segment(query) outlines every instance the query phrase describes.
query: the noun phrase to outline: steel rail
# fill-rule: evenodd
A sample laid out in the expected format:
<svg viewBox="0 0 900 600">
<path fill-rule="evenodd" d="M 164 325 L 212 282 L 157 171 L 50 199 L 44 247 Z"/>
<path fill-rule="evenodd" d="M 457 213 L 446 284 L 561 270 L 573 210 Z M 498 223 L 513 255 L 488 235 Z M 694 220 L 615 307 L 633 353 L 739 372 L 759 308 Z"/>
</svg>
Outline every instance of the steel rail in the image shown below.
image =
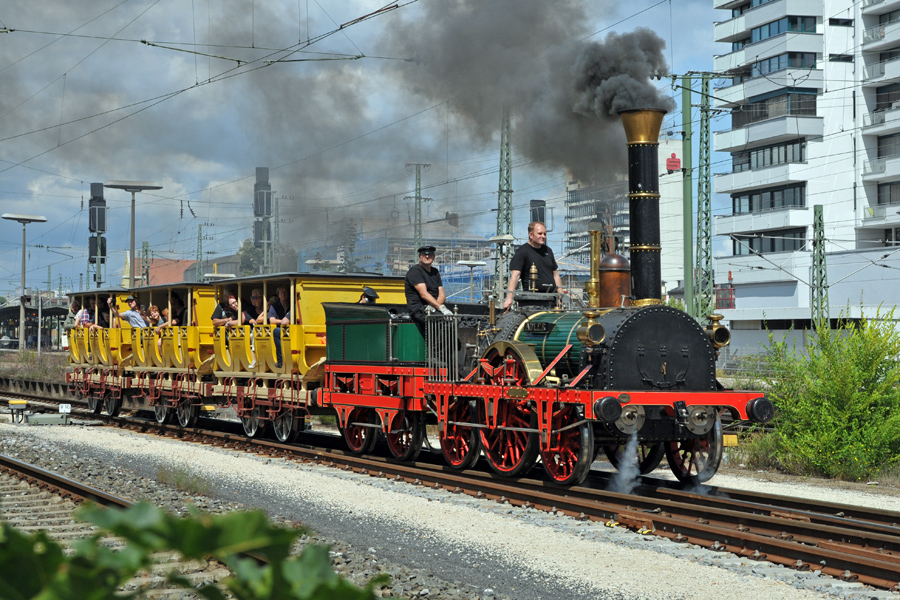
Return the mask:
<svg viewBox="0 0 900 600">
<path fill-rule="evenodd" d="M 43 488 L 47 488 L 51 493 L 78 501 L 83 500 L 90 500 L 100 505 L 127 508 L 134 504 L 124 499 L 65 477 L 61 475 L 15 459 L 5 455 L 0 455 L 0 472 L 11 472 L 31 483 Z"/>
</svg>

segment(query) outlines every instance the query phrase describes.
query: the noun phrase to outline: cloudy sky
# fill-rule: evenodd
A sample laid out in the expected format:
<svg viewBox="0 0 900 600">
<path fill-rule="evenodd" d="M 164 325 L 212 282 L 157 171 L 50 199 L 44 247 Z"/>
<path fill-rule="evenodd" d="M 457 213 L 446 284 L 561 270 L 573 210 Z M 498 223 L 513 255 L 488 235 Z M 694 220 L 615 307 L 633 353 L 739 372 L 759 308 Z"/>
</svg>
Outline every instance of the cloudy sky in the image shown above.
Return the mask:
<svg viewBox="0 0 900 600">
<path fill-rule="evenodd" d="M 423 176 L 426 221 L 458 212 L 461 229 L 484 236 L 495 229 L 501 105 L 511 107 L 516 231 L 525 229 L 528 199 L 542 198 L 555 207 L 562 232 L 565 171 L 600 182 L 621 166 L 625 153 L 620 125 L 610 113 L 627 104 L 673 104 L 669 73 L 711 69 L 713 54 L 728 51 L 712 42 L 712 21 L 727 17 L 707 0 L 554 0 L 402 0 L 386 6 L 383 0 L 48 0 L 4 3 L 0 15 L 0 212 L 46 215 L 48 222 L 28 226 L 27 285 L 54 288 L 75 289 L 86 272 L 90 183 L 114 180 L 151 181 L 163 189 L 138 195 L 136 246 L 149 242 L 153 257 L 195 259 L 199 225 L 203 226 L 205 253 L 230 254 L 252 233 L 252 196 L 256 166 L 266 166 L 280 203 L 282 242 L 298 249 L 325 243 L 330 225 L 347 216 L 361 221 L 364 235 L 381 235 L 393 228 L 409 228 L 414 175 L 407 163 L 430 163 Z M 129 244 L 130 193 L 106 189 L 109 212 L 109 279 L 120 276 Z M 21 285 L 21 225 L 0 220 L 0 296 Z M 669 114 L 663 128 L 681 130 L 680 110 Z"/>
</svg>

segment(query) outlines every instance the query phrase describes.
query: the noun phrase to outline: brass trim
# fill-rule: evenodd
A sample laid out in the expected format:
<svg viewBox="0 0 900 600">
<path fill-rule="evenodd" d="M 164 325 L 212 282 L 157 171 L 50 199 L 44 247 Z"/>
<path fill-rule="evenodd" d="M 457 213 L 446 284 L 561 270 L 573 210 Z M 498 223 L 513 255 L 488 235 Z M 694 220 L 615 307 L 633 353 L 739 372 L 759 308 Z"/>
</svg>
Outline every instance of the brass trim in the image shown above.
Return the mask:
<svg viewBox="0 0 900 600">
<path fill-rule="evenodd" d="M 649 108 L 650 109 L 631 109 L 619 112 L 626 134 L 626 138 L 628 145 L 641 143 L 642 144 L 656 143 L 658 141 L 659 133 L 664 115 L 667 114 L 665 110 Z"/>
<path fill-rule="evenodd" d="M 645 299 L 632 300 L 631 305 L 633 307 L 639 307 L 657 305 L 661 305 L 663 304 L 662 300 L 658 299 L 650 298 Z"/>
<path fill-rule="evenodd" d="M 532 314 L 525 319 L 519 326 L 512 336 L 512 340 L 517 341 L 526 323 L 530 322 L 533 319 L 540 315 L 544 314 L 548 314 L 553 311 L 541 311 Z"/>
<path fill-rule="evenodd" d="M 629 245 L 629 251 L 639 250 L 637 251 L 644 250 L 653 250 L 657 251 L 661 250 L 661 246 L 652 244 L 645 244 L 641 245 Z"/>
<path fill-rule="evenodd" d="M 512 341 L 498 341 L 490 346 L 483 354 L 482 358 L 487 356 L 494 348 L 502 357 L 509 350 L 518 359 L 525 370 L 525 374 L 528 378 L 527 384 L 533 383 L 543 370 L 540 362 L 535 354 L 534 350 L 528 345 L 520 342 Z"/>
<path fill-rule="evenodd" d="M 661 196 L 661 194 L 656 192 L 630 192 L 627 194 L 629 198 L 645 198 L 652 199 L 657 198 L 658 200 Z"/>
</svg>

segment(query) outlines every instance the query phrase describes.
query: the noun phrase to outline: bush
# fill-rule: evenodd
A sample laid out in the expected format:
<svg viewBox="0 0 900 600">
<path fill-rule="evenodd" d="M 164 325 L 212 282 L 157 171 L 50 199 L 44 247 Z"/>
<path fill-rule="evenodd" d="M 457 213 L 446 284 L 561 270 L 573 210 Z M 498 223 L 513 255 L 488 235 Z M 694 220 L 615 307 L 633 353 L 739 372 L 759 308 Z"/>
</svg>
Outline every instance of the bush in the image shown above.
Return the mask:
<svg viewBox="0 0 900 600">
<path fill-rule="evenodd" d="M 59 382 L 65 380 L 65 372 L 69 365 L 67 353 L 58 353 L 44 352 L 38 357 L 37 352 L 32 350 L 27 350 L 20 352 L 8 352 L 0 353 L 0 374 L 16 379 L 23 379 Z"/>
<path fill-rule="evenodd" d="M 75 516 L 99 526 L 100 531 L 91 537 L 74 542 L 72 552 L 65 551 L 44 532 L 26 535 L 5 524 L 0 525 L 0 598 L 7 600 L 104 600 L 108 598 L 134 598 L 143 591 L 127 594 L 117 590 L 138 573 L 151 566 L 153 552 L 176 550 L 187 560 L 212 558 L 226 565 L 235 574 L 220 582 L 237 600 L 367 600 L 375 598 L 374 588 L 388 583 L 387 575 L 373 578 L 364 590 L 356 587 L 332 572 L 327 546 L 307 546 L 299 556 L 291 556 L 291 548 L 300 531 L 273 527 L 261 511 L 211 515 L 195 512 L 188 518 L 175 517 L 150 504 L 142 503 L 123 511 L 89 506 L 79 509 Z M 224 600 L 224 595 L 216 585 L 208 583 L 194 589 L 190 581 L 174 571 L 166 574 L 168 581 L 210 600 Z M 103 536 L 112 533 L 128 543 L 121 551 L 113 551 L 102 542 Z M 269 564 L 261 564 L 243 553 L 264 558 Z"/>
<path fill-rule="evenodd" d="M 769 378 L 770 395 L 777 408 L 775 436 L 777 441 L 777 461 L 789 472 L 855 480 L 869 479 L 900 459 L 900 334 L 895 331 L 892 311 L 887 316 L 861 320 L 858 326 L 845 322 L 838 328 L 819 327 L 806 340 L 803 354 L 783 341 L 775 342 L 770 334 L 770 348 L 766 360 Z"/>
</svg>

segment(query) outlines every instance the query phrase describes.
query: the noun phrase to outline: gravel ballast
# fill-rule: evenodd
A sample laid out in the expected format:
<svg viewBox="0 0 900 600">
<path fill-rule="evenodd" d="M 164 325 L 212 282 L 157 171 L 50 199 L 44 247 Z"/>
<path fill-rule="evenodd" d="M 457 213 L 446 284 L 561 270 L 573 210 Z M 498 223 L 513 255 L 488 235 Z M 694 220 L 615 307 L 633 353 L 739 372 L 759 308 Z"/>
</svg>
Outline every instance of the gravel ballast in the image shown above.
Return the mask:
<svg viewBox="0 0 900 600">
<path fill-rule="evenodd" d="M 316 532 L 310 541 L 332 544 L 335 570 L 360 583 L 383 571 L 391 575 L 392 584 L 381 591 L 382 595 L 424 598 L 594 598 L 622 600 L 637 598 L 735 598 L 900 598 L 898 594 L 879 591 L 812 573 L 805 573 L 616 528 L 447 492 L 284 459 L 272 458 L 105 427 L 79 426 L 28 426 L 0 423 L 0 452 L 137 501 L 146 499 L 175 512 L 183 512 L 189 503 L 214 512 L 247 508 L 262 508 L 281 524 L 299 521 Z M 769 492 L 810 497 L 896 510 L 900 502 L 893 496 L 794 484 L 787 488 L 760 477 L 737 477 L 720 474 L 713 481 L 721 487 L 759 488 Z M 208 497 L 192 497 L 154 481 L 160 468 L 185 468 L 210 485 Z"/>
</svg>

